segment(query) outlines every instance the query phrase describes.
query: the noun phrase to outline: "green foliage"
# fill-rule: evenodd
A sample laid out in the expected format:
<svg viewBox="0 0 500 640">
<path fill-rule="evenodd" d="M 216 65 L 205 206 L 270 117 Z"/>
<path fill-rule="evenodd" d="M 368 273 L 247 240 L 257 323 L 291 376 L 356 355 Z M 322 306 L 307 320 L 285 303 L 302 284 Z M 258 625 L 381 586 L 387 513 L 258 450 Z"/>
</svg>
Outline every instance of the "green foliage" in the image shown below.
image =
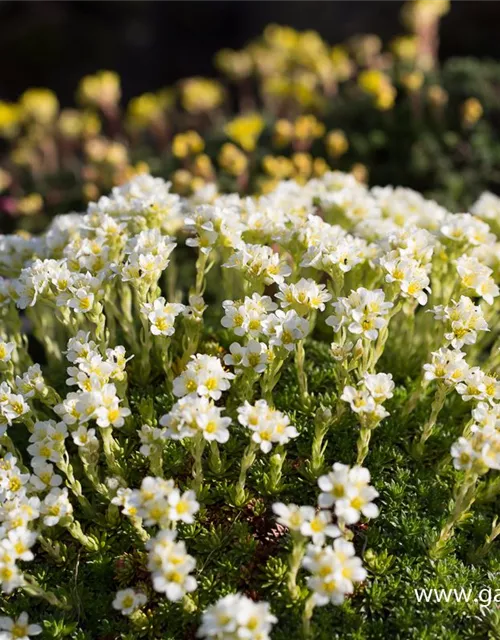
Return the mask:
<svg viewBox="0 0 500 640">
<path fill-rule="evenodd" d="M 2 609 L 11 616 L 26 609 L 33 620 L 44 620 L 43 640 L 65 638 L 84 640 L 144 638 L 159 640 L 194 639 L 200 612 L 219 597 L 237 590 L 269 600 L 280 621 L 272 633 L 273 640 L 298 639 L 303 604 L 307 596 L 303 571 L 298 575 L 302 596 L 293 603 L 285 586 L 289 537 L 276 525 L 270 506 L 276 499 L 299 504 L 313 503 L 318 490 L 305 471 L 316 412 L 321 404 L 336 408 L 328 388 L 333 364 L 324 345 L 312 341 L 306 345 L 308 375 L 312 398 L 309 407 L 301 403 L 293 371 L 285 372 L 274 395 L 276 407 L 287 411 L 301 436 L 288 445 L 285 481 L 278 495 L 264 496 L 258 490 L 268 465 L 256 463 L 250 473 L 247 487 L 251 498 L 243 509 L 226 504 L 227 486 L 237 479 L 239 454 L 227 444 L 228 469 L 223 478 L 209 477 L 211 501 L 199 500 L 205 505 L 193 525 L 182 525 L 180 535 L 196 558 L 200 586 L 191 597 L 193 611 L 187 611 L 179 604 L 170 603 L 152 590 L 145 565 L 146 556 L 124 517 L 108 523 L 98 553 L 90 554 L 76 545 L 62 543 L 62 562 L 57 565 L 41 550 L 29 568 L 42 587 L 68 599 L 71 609 L 64 613 L 21 593 L 4 597 Z M 494 546 L 482 560 L 471 565 L 470 556 L 483 543 L 498 505 L 494 502 L 483 503 L 458 530 L 443 559 L 430 561 L 428 547 L 444 523 L 454 480 L 452 472 L 440 463 L 459 432 L 461 421 L 451 410 L 443 413 L 438 435 L 432 437 L 424 459 L 414 460 L 407 444 L 418 433 L 429 407 L 420 405 L 408 421 L 400 413 L 406 397 L 405 388 L 399 388 L 391 406 L 391 416 L 374 432 L 367 463 L 379 494 L 380 517 L 366 525 L 355 525 L 355 545 L 369 572 L 369 578 L 344 605 L 316 608 L 313 620 L 313 637 L 319 640 L 345 639 L 473 639 L 498 637 L 499 619 L 496 611 L 482 615 L 477 602 L 417 602 L 413 589 L 471 589 L 475 595 L 488 586 L 494 589 L 500 566 L 500 555 Z M 347 414 L 328 433 L 325 455 L 327 466 L 338 460 L 353 465 L 356 455 L 357 428 L 351 415 Z M 144 590 L 150 599 L 141 618 L 132 622 L 110 607 L 116 590 L 128 586 Z M 181 488 L 187 479 L 179 447 L 169 446 L 164 465 L 166 475 L 175 477 Z M 126 459 L 130 475 L 144 476 L 144 461 L 139 454 Z M 99 535 L 103 528 L 79 515 L 85 533 Z M 136 388 L 131 396 L 139 403 L 144 390 Z M 155 404 L 165 407 L 164 395 L 155 397 Z"/>
</svg>

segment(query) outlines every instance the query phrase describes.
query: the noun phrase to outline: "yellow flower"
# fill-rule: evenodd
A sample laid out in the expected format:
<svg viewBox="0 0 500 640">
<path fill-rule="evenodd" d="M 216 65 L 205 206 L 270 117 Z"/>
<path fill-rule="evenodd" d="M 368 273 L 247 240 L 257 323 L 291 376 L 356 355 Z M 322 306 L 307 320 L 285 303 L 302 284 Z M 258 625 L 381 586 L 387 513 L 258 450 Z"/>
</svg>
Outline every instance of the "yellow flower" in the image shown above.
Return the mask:
<svg viewBox="0 0 500 640">
<path fill-rule="evenodd" d="M 199 176 L 194 176 L 191 182 L 190 187 L 192 192 L 195 192 L 199 190 L 205 186 L 206 182 L 203 177 Z"/>
<path fill-rule="evenodd" d="M 120 166 L 126 164 L 128 160 L 128 152 L 127 148 L 124 144 L 117 142 L 111 142 L 108 147 L 105 159 L 107 163 L 113 166 Z"/>
<path fill-rule="evenodd" d="M 428 99 L 433 105 L 438 107 L 446 105 L 448 101 L 448 93 L 439 85 L 433 85 L 428 87 L 427 93 Z"/>
<path fill-rule="evenodd" d="M 225 75 L 234 80 L 240 80 L 248 77 L 252 73 L 253 67 L 253 63 L 251 55 L 246 50 L 238 51 L 230 49 L 223 49 L 216 54 L 215 59 L 215 63 L 218 69 Z"/>
<path fill-rule="evenodd" d="M 358 63 L 363 65 L 367 64 L 381 52 L 382 46 L 382 42 L 380 38 L 373 34 L 368 34 L 364 35 L 358 35 L 349 39 L 349 44 Z"/>
<path fill-rule="evenodd" d="M 144 129 L 148 127 L 153 123 L 161 119 L 163 115 L 163 111 L 159 97 L 153 93 L 146 93 L 130 100 L 127 109 L 127 122 L 132 129 Z"/>
<path fill-rule="evenodd" d="M 303 141 L 309 141 L 321 137 L 324 133 L 325 128 L 323 123 L 319 122 L 314 115 L 304 115 L 299 117 L 295 120 L 294 127 L 294 136 L 296 140 Z"/>
<path fill-rule="evenodd" d="M 358 81 L 359 86 L 366 92 L 372 95 L 375 99 L 376 107 L 381 110 L 385 110 L 389 109 L 393 106 L 396 95 L 396 91 L 392 85 L 390 79 L 382 71 L 374 69 L 368 69 L 363 71 L 359 74 Z"/>
<path fill-rule="evenodd" d="M 247 47 L 247 51 L 251 57 L 255 68 L 258 73 L 264 77 L 277 76 L 285 72 L 290 63 L 290 58 L 288 54 L 285 50 L 275 49 L 270 49 L 258 43 L 253 43 Z"/>
<path fill-rule="evenodd" d="M 313 170 L 312 168 L 313 175 L 320 177 L 330 170 L 328 163 L 326 162 L 324 158 L 315 158 L 313 162 Z"/>
<path fill-rule="evenodd" d="M 218 107 L 222 103 L 224 96 L 223 89 L 221 85 L 218 81 L 206 78 L 194 77 L 184 81 L 181 88 L 181 100 L 183 108 L 190 113 L 199 113 L 212 110 Z"/>
<path fill-rule="evenodd" d="M 259 114 L 250 114 L 237 117 L 227 124 L 224 129 L 227 136 L 232 140 L 240 145 L 246 152 L 251 152 L 255 149 L 257 141 L 264 128 L 264 119 Z"/>
<path fill-rule="evenodd" d="M 423 84 L 425 79 L 423 72 L 419 70 L 415 70 L 415 71 L 407 73 L 402 76 L 401 81 L 404 87 L 410 92 L 414 92 L 419 91 Z"/>
<path fill-rule="evenodd" d="M 296 173 L 296 177 L 298 176 L 306 178 L 310 176 L 312 172 L 313 164 L 313 160 L 310 154 L 306 153 L 299 152 L 292 155 L 292 162 L 294 166 Z"/>
<path fill-rule="evenodd" d="M 450 0 L 413 0 L 404 4 L 401 14 L 403 21 L 410 29 L 416 30 L 420 27 L 436 21 L 450 11 Z"/>
<path fill-rule="evenodd" d="M 299 36 L 296 30 L 291 27 L 273 24 L 269 24 L 264 31 L 264 39 L 269 46 L 289 51 L 296 47 Z"/>
<path fill-rule="evenodd" d="M 36 161 L 34 150 L 31 145 L 24 140 L 24 141 L 19 142 L 18 146 L 11 151 L 10 158 L 13 163 L 19 166 L 26 166 L 31 164 Z"/>
<path fill-rule="evenodd" d="M 298 39 L 296 45 L 293 50 L 293 54 L 298 63 L 307 66 L 311 66 L 315 69 L 315 64 L 318 59 L 319 58 L 328 56 L 328 49 L 325 43 L 319 34 L 314 31 L 311 30 L 298 34 Z"/>
<path fill-rule="evenodd" d="M 413 35 L 407 35 L 394 38 L 391 43 L 390 47 L 394 55 L 398 58 L 405 61 L 411 61 L 415 60 L 417 53 L 418 42 L 416 37 Z"/>
<path fill-rule="evenodd" d="M 8 103 L 0 100 L 0 136 L 10 138 L 16 135 L 19 128 L 21 112 L 19 106 L 13 103 Z"/>
<path fill-rule="evenodd" d="M 205 154 L 200 154 L 194 159 L 193 166 L 193 170 L 196 175 L 205 179 L 212 179 L 214 171 L 213 167 L 212 162 L 209 156 Z"/>
<path fill-rule="evenodd" d="M 174 156 L 180 158 L 184 158 L 191 155 L 195 155 L 202 152 L 204 149 L 204 142 L 200 135 L 195 130 L 190 130 L 186 132 L 178 134 L 174 137 L 172 144 L 172 151 Z"/>
<path fill-rule="evenodd" d="M 25 91 L 20 98 L 20 103 L 23 119 L 28 120 L 33 120 L 43 125 L 49 124 L 56 118 L 59 108 L 59 104 L 56 95 L 48 89 L 40 88 L 33 88 Z"/>
<path fill-rule="evenodd" d="M 120 78 L 118 74 L 114 72 L 105 70 L 101 70 L 94 74 L 86 76 L 81 80 L 77 90 L 77 99 L 82 105 L 96 106 L 105 109 L 116 106 L 120 99 L 121 95 Z"/>
<path fill-rule="evenodd" d="M 293 96 L 302 107 L 308 108 L 314 105 L 318 102 L 318 97 L 317 88 L 319 79 L 315 73 L 308 71 L 303 71 L 299 74 L 295 74 L 293 83 L 291 87 Z"/>
<path fill-rule="evenodd" d="M 91 137 L 96 136 L 100 133 L 101 129 L 101 121 L 96 113 L 90 111 L 86 111 L 82 113 L 82 132 L 85 137 Z"/>
<path fill-rule="evenodd" d="M 236 146 L 230 143 L 227 143 L 222 146 L 218 158 L 219 166 L 228 173 L 235 176 L 240 176 L 246 171 L 248 164 L 248 160 L 245 154 Z"/>
<path fill-rule="evenodd" d="M 378 94 L 383 86 L 388 80 L 384 73 L 378 70 L 374 69 L 368 69 L 360 72 L 358 79 L 358 83 L 361 88 L 368 93 L 373 94 Z"/>
<path fill-rule="evenodd" d="M 259 189 L 260 193 L 265 195 L 266 194 L 272 192 L 276 187 L 278 182 L 277 179 L 272 178 L 270 179 L 261 179 L 259 182 Z"/>
<path fill-rule="evenodd" d="M 341 82 L 345 81 L 351 77 L 353 69 L 353 65 L 346 48 L 340 45 L 333 47 L 330 56 L 335 76 L 337 81 Z"/>
<path fill-rule="evenodd" d="M 293 137 L 294 129 L 293 123 L 288 120 L 284 119 L 280 119 L 276 121 L 274 127 L 273 142 L 276 146 L 281 147 L 288 145 L 291 141 Z"/>
<path fill-rule="evenodd" d="M 262 89 L 264 94 L 272 97 L 283 98 L 290 96 L 293 90 L 292 84 L 288 78 L 281 76 L 274 76 L 265 78 L 262 85 Z"/>
<path fill-rule="evenodd" d="M 288 158 L 284 156 L 276 156 L 266 155 L 262 161 L 263 168 L 266 173 L 276 179 L 281 180 L 288 178 L 292 175 L 294 169 L 292 161 Z"/>
<path fill-rule="evenodd" d="M 462 115 L 463 121 L 466 125 L 471 126 L 475 124 L 482 117 L 483 113 L 483 108 L 481 104 L 477 98 L 471 97 L 466 100 L 462 105 Z"/>
<path fill-rule="evenodd" d="M 62 135 L 70 139 L 75 139 L 81 136 L 83 129 L 82 113 L 75 109 L 64 109 L 60 114 L 57 124 L 57 126 Z"/>
<path fill-rule="evenodd" d="M 191 184 L 193 177 L 191 173 L 187 170 L 183 169 L 179 169 L 174 172 L 172 176 L 172 181 L 174 189 L 177 193 L 185 195 L 189 193 Z"/>
<path fill-rule="evenodd" d="M 392 85 L 389 85 L 382 91 L 376 96 L 376 100 L 375 105 L 379 110 L 383 111 L 391 109 L 394 104 L 396 95 L 396 91 Z"/>
<path fill-rule="evenodd" d="M 43 200 L 39 193 L 33 193 L 29 194 L 18 200 L 17 205 L 17 211 L 23 215 L 29 216 L 34 215 L 40 212 L 43 206 Z"/>
<path fill-rule="evenodd" d="M 346 136 L 342 130 L 337 129 L 329 132 L 326 137 L 325 142 L 328 153 L 335 158 L 339 158 L 346 153 L 349 147 L 349 143 Z"/>
</svg>

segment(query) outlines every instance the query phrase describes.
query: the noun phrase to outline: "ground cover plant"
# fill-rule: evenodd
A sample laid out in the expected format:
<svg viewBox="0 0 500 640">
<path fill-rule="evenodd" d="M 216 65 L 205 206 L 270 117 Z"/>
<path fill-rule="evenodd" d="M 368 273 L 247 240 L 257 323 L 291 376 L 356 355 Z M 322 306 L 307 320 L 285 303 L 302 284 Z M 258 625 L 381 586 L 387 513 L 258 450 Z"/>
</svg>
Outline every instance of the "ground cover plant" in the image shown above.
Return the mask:
<svg viewBox="0 0 500 640">
<path fill-rule="evenodd" d="M 347 173 L 331 172 L 307 182 L 283 181 L 264 196 L 222 195 L 212 184 L 183 199 L 161 179 L 142 174 L 88 205 L 86 213 L 57 216 L 42 236 L 3 235 L 0 246 L 0 446 L 0 567 L 1 597 L 0 638 L 149 639 L 420 638 L 497 638 L 500 633 L 497 541 L 500 452 L 498 296 L 500 199 L 487 193 L 465 214 L 453 214 L 412 190 L 388 187 L 367 188 Z M 437 600 L 441 588 L 471 590 L 469 600 Z M 428 602 L 415 594 L 433 588 Z"/>
<path fill-rule="evenodd" d="M 402 15 L 404 32 L 386 44 L 375 34 L 357 35 L 342 43 L 327 43 L 316 31 L 299 31 L 287 26 L 269 25 L 262 35 L 240 50 L 222 50 L 215 56 L 214 78 L 188 77 L 174 86 L 148 92 L 124 102 L 120 78 L 112 71 L 99 71 L 83 78 L 76 89 L 75 104 L 61 106 L 54 92 L 46 88 L 28 88 L 15 103 L 0 99 L 0 230 L 42 231 L 54 214 L 85 210 L 86 205 L 143 170 L 172 181 L 174 192 L 187 196 L 212 183 L 228 193 L 250 194 L 271 191 L 281 179 L 294 179 L 302 183 L 331 169 L 349 172 L 371 185 L 391 184 L 414 188 L 453 211 L 466 211 L 482 192 L 499 190 L 500 160 L 498 131 L 500 71 L 498 62 L 465 58 L 438 61 L 439 20 L 449 9 L 449 2 L 438 0 L 419 0 L 405 4 Z"/>
</svg>

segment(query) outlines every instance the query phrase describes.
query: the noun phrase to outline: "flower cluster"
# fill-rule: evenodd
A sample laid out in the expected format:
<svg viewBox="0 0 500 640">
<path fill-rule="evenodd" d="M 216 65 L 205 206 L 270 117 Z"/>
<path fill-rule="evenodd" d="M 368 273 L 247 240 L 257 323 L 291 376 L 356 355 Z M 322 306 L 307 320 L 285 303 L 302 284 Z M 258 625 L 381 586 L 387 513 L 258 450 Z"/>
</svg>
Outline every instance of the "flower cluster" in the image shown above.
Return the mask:
<svg viewBox="0 0 500 640">
<path fill-rule="evenodd" d="M 365 581 L 367 574 L 360 558 L 356 556 L 354 546 L 349 540 L 353 537 L 353 532 L 346 527 L 357 523 L 362 515 L 368 518 L 376 518 L 379 512 L 377 506 L 372 502 L 379 494 L 370 484 L 370 474 L 366 468 L 358 466 L 352 467 L 339 463 L 334 463 L 332 471 L 318 479 L 318 485 L 321 490 L 318 500 L 318 508 L 292 504 L 274 503 L 273 510 L 280 524 L 288 528 L 292 536 L 293 546 L 289 561 L 290 569 L 288 584 L 292 597 L 297 597 L 298 591 L 296 580 L 298 571 L 301 565 L 311 574 L 307 579 L 307 584 L 312 593 L 306 605 L 304 613 L 304 626 L 308 625 L 315 606 L 331 603 L 338 605 L 343 603 L 345 596 L 354 592 L 354 583 Z M 332 507 L 337 518 L 338 526 L 332 523 Z"/>
<path fill-rule="evenodd" d="M 264 602 L 257 603 L 242 594 L 230 594 L 220 599 L 203 613 L 202 623 L 198 631 L 198 637 L 217 640 L 230 640 L 234 638 L 247 638 L 251 640 L 269 640 L 272 627 L 277 621 L 276 617 L 271 614 L 268 603 Z"/>
<path fill-rule="evenodd" d="M 404 6 L 401 17 L 407 32 L 386 44 L 375 34 L 358 35 L 333 46 L 314 31 L 298 31 L 288 26 L 269 25 L 260 36 L 239 50 L 224 49 L 217 53 L 214 61 L 220 78 L 186 77 L 170 87 L 144 93 L 123 104 L 119 75 L 106 69 L 81 78 L 75 93 L 76 107 L 62 109 L 56 95 L 48 89 L 27 89 L 16 102 L 0 101 L 0 137 L 8 149 L 0 169 L 0 207 L 7 230 L 19 225 L 40 229 L 53 214 L 77 200 L 81 207 L 136 175 L 143 176 L 150 166 L 161 166 L 178 193 L 203 199 L 206 209 L 191 218 L 198 235 L 191 240 L 208 251 L 221 219 L 211 200 L 219 190 L 269 193 L 285 178 L 304 184 L 334 168 L 349 171 L 363 181 L 370 175 L 374 182 L 402 182 L 422 186 L 456 205 L 470 204 L 470 194 L 478 194 L 490 184 L 481 166 L 499 167 L 488 143 L 494 144 L 496 104 L 492 96 L 496 71 L 488 64 L 467 59 L 448 61 L 439 69 L 437 25 L 450 6 L 448 1 L 413 0 Z M 352 197 L 345 216 L 360 223 L 370 215 L 362 198 Z M 405 127 L 404 152 L 419 162 L 401 163 L 401 127 L 409 115 L 417 126 Z M 422 285 L 426 276 L 412 262 L 403 261 L 404 271 Z M 495 201 L 486 196 L 476 210 L 488 220 Z M 137 192 L 123 194 L 135 202 L 135 209 L 145 211 L 151 203 L 139 201 Z M 224 233 L 231 244 L 239 234 L 238 225 L 225 225 Z M 449 183 L 461 179 L 467 183 L 457 196 L 450 193 Z M 435 123 L 445 123 L 451 134 L 444 145 Z M 70 172 L 76 183 L 70 199 L 66 194 L 66 177 Z M 112 205 L 124 206 L 123 199 L 111 197 Z M 344 246 L 331 259 L 335 265 Z M 160 205 L 170 207 L 171 199 L 165 198 Z M 379 161 L 381 151 L 388 159 L 384 164 Z M 356 250 L 346 253 L 356 261 Z"/>
<path fill-rule="evenodd" d="M 386 490 L 379 477 L 390 458 L 381 441 L 389 430 L 401 456 L 412 456 L 416 468 L 430 442 L 437 451 L 446 439 L 442 467 L 456 482 L 453 505 L 430 551 L 438 558 L 474 503 L 479 492 L 492 499 L 499 489 L 493 474 L 500 470 L 498 292 L 497 235 L 487 216 L 456 215 L 407 188 L 367 188 L 345 173 L 333 172 L 303 184 L 284 180 L 266 195 L 245 198 L 206 190 L 188 198 L 172 195 L 163 180 L 141 175 L 89 205 L 85 213 L 58 216 L 42 236 L 3 236 L 0 241 L 1 382 L 0 387 L 0 573 L 1 589 L 9 595 L 9 616 L 21 613 L 10 601 L 37 596 L 52 606 L 72 607 L 72 589 L 54 592 L 40 565 L 61 566 L 79 556 L 89 573 L 112 544 L 117 583 L 109 609 L 136 634 L 163 632 L 163 620 L 176 624 L 180 635 L 197 624 L 201 638 L 270 638 L 277 610 L 272 589 L 269 604 L 260 598 L 257 544 L 269 544 L 264 571 L 289 587 L 281 597 L 304 603 L 303 624 L 307 635 L 315 605 L 340 604 L 385 561 L 359 549 L 358 532 L 368 530 L 368 547 L 380 534 L 376 498 Z M 317 502 L 302 504 L 311 483 L 318 493 Z M 291 540 L 287 563 L 281 541 L 288 529 Z M 367 460 L 378 489 L 374 488 L 363 461 Z M 226 555 L 226 545 L 234 539 L 234 551 Z M 453 418 L 443 430 L 443 415 Z M 234 572 L 234 557 L 242 570 Z"/>
</svg>

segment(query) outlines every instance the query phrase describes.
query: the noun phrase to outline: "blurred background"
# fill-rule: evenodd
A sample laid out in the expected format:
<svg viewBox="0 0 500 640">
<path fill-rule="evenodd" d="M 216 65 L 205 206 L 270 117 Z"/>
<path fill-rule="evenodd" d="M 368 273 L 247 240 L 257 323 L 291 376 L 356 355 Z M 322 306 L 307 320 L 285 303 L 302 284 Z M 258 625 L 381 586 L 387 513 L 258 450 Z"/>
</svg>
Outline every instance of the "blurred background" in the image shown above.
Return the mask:
<svg viewBox="0 0 500 640">
<path fill-rule="evenodd" d="M 64 107 L 72 104 L 74 91 L 80 78 L 99 69 L 113 69 L 121 75 L 125 100 L 142 92 L 158 88 L 190 75 L 210 75 L 213 71 L 213 54 L 222 47 L 241 48 L 250 39 L 259 35 L 269 22 L 290 25 L 300 30 L 315 29 L 331 44 L 339 42 L 356 33 L 377 33 L 385 41 L 401 31 L 399 18 L 402 2 L 385 0 L 341 0 L 272 2 L 224 1 L 197 2 L 157 1 L 46 1 L 0 0 L 0 99 L 14 100 L 29 86 L 46 86 L 56 91 Z M 445 59 L 459 54 L 500 59 L 500 40 L 498 33 L 500 2 L 477 0 L 454 0 L 449 14 L 442 19 L 440 58 Z"/>
</svg>

